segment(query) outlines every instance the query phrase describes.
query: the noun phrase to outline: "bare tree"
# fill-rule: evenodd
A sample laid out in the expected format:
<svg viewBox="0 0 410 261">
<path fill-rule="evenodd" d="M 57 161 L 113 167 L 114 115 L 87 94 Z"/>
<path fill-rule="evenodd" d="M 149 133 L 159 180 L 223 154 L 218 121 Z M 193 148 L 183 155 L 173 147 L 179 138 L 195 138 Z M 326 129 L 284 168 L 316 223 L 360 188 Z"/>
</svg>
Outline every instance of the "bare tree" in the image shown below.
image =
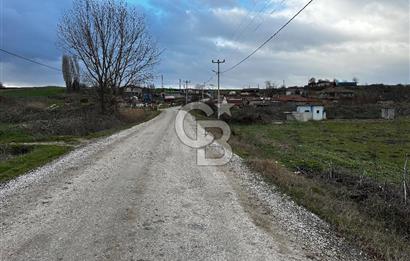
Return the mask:
<svg viewBox="0 0 410 261">
<path fill-rule="evenodd" d="M 62 60 L 62 71 L 64 80 L 66 84 L 67 92 L 71 92 L 72 91 L 73 79 L 72 70 L 72 66 L 71 57 L 67 55 L 63 55 Z"/>
<path fill-rule="evenodd" d="M 271 88 L 271 84 L 272 85 L 270 80 L 266 80 L 268 81 L 265 81 L 265 88 L 267 89 Z"/>
<path fill-rule="evenodd" d="M 59 24 L 58 29 L 59 42 L 62 48 L 78 58 L 84 65 L 86 72 L 86 78 L 91 80 L 98 90 L 101 103 L 101 108 L 104 113 L 107 95 L 116 94 L 118 88 L 147 81 L 153 78 L 153 66 L 159 61 L 159 53 L 154 42 L 147 30 L 144 17 L 136 9 L 131 7 L 123 0 L 75 0 L 72 9 L 65 14 Z"/>
</svg>

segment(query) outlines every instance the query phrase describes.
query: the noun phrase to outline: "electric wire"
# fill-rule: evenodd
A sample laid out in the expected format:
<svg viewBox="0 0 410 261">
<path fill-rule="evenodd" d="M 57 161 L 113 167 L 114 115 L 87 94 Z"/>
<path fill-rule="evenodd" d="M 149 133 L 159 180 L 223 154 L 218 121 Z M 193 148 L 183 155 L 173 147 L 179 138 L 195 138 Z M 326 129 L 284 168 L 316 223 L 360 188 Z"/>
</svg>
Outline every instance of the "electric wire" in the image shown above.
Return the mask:
<svg viewBox="0 0 410 261">
<path fill-rule="evenodd" d="M 315 0 L 311 0 L 303 7 L 290 19 L 282 26 L 271 36 L 258 47 L 256 49 L 243 59 L 228 69 L 222 72 L 222 74 L 232 71 L 244 62 L 250 58 L 261 49 L 274 38 L 286 27 L 298 16 Z"/>
</svg>

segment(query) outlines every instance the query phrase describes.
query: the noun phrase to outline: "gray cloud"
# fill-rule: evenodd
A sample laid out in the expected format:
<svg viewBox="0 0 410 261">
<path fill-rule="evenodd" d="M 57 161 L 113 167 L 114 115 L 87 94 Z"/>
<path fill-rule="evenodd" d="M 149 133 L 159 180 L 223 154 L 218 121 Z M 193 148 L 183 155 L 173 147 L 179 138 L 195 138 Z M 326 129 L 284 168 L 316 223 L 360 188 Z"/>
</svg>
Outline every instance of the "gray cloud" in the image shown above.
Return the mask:
<svg viewBox="0 0 410 261">
<path fill-rule="evenodd" d="M 228 87 L 242 87 L 249 84 L 255 86 L 269 79 L 280 83 L 283 79 L 290 84 L 304 84 L 310 76 L 329 78 L 350 79 L 356 76 L 363 82 L 410 83 L 410 67 L 409 4 L 407 0 L 389 1 L 380 0 L 346 1 L 329 0 L 315 2 L 276 38 L 257 54 L 235 70 L 222 76 L 222 83 Z M 249 2 L 230 0 L 225 1 L 207 0 L 152 0 L 147 4 L 138 7 L 145 11 L 149 27 L 164 52 L 161 63 L 157 69 L 158 74 L 163 74 L 166 83 L 176 85 L 179 78 L 188 79 L 195 83 L 203 82 L 212 75 L 212 59 L 223 58 L 227 59 L 226 68 L 243 58 L 268 37 L 306 2 L 301 0 L 286 0 L 286 6 L 280 7 L 274 4 L 282 1 L 275 0 L 264 12 L 257 13 L 264 5 L 264 1 Z M 61 53 L 56 46 L 56 25 L 63 11 L 70 6 L 70 0 L 62 1 L 44 0 L 40 2 L 34 1 L 15 0 L 5 2 L 2 11 L 2 47 L 22 54 L 46 63 L 58 66 Z M 0 81 L 16 84 L 62 84 L 61 76 L 47 70 L 4 55 L 0 53 Z M 279 10 L 270 14 L 273 9 Z"/>
</svg>

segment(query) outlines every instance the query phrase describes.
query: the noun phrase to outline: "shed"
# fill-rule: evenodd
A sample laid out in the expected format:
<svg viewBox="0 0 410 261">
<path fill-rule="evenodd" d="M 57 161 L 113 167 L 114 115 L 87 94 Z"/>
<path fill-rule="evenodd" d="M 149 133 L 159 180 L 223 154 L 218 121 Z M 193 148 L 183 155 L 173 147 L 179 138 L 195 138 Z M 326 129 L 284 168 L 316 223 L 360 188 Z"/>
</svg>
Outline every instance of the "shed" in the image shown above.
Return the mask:
<svg viewBox="0 0 410 261">
<path fill-rule="evenodd" d="M 326 112 L 324 106 L 320 105 L 301 105 L 296 107 L 298 109 L 287 116 L 288 120 L 295 120 L 304 122 L 312 120 L 317 121 L 321 121 L 326 119 Z"/>
<path fill-rule="evenodd" d="M 383 119 L 390 120 L 394 120 L 395 118 L 395 109 L 393 108 L 382 108 L 381 112 L 381 116 Z"/>
</svg>

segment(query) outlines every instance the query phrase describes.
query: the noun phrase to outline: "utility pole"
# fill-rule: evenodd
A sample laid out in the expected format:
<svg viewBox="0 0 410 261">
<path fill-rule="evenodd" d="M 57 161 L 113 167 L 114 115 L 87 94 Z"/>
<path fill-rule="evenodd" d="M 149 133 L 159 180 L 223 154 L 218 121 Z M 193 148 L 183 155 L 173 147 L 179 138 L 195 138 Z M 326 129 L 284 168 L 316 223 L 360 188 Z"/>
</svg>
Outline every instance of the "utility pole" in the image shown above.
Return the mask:
<svg viewBox="0 0 410 261">
<path fill-rule="evenodd" d="M 185 104 L 188 104 L 188 84 L 191 82 L 187 80 L 185 82 L 185 92 L 186 98 L 185 96 L 186 102 Z"/>
<path fill-rule="evenodd" d="M 219 60 L 219 59 L 216 61 L 212 60 L 212 63 L 217 64 L 217 73 L 216 71 L 218 78 L 218 89 L 217 93 L 218 105 L 218 120 L 220 117 L 220 65 L 221 63 L 225 63 L 225 59 L 223 60 Z"/>
<path fill-rule="evenodd" d="M 182 80 L 180 78 L 179 81 L 179 91 L 181 91 Z"/>
</svg>

